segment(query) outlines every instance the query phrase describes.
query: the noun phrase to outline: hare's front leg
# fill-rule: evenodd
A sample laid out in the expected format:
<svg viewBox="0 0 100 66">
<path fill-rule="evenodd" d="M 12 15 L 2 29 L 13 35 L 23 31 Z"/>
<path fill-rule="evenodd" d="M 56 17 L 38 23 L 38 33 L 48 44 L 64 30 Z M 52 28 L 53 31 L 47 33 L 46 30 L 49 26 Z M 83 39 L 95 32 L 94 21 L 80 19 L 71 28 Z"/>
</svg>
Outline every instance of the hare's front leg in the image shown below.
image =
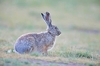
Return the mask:
<svg viewBox="0 0 100 66">
<path fill-rule="evenodd" d="M 46 46 L 43 46 L 43 55 L 47 55 L 46 56 L 48 55 L 47 49 L 48 51 L 48 45 L 44 45 Z"/>
</svg>

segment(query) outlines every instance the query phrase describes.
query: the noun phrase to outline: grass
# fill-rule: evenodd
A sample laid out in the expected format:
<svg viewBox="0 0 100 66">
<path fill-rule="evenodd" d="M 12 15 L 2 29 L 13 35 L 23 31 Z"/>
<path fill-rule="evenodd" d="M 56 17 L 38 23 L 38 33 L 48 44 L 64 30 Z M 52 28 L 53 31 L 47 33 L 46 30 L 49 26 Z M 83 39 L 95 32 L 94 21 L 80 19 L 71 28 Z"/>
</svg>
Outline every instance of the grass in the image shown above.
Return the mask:
<svg viewBox="0 0 100 66">
<path fill-rule="evenodd" d="M 64 1 L 56 0 L 41 0 L 43 1 L 37 0 L 0 0 L 0 54 L 0 61 L 1 66 L 3 66 L 6 64 L 8 64 L 10 66 L 15 66 L 15 64 L 19 63 L 19 66 L 25 65 L 25 62 L 21 61 L 20 63 L 20 58 L 26 58 L 24 59 L 31 58 L 40 59 L 50 61 L 62 62 L 66 63 L 70 62 L 88 64 L 86 65 L 91 66 L 100 65 L 100 48 L 100 25 L 100 1 L 98 0 L 73 0 L 62 0 Z M 8 50 L 13 50 L 13 47 L 16 40 L 20 35 L 31 32 L 38 32 L 45 31 L 46 27 L 46 25 L 42 18 L 41 17 L 40 13 L 45 11 L 49 11 L 51 13 L 51 17 L 53 21 L 52 23 L 58 26 L 62 33 L 58 38 L 57 36 L 56 44 L 53 50 L 49 51 L 49 55 L 45 57 L 37 54 L 21 55 L 17 55 L 16 53 L 7 53 Z M 9 59 L 12 57 L 13 60 Z M 30 63 L 27 65 L 31 66 Z M 54 65 L 49 65 L 52 66 Z M 16 62 L 18 63 L 15 63 Z"/>
<path fill-rule="evenodd" d="M 7 58 L 9 59 L 4 59 L 0 58 L 0 62 L 1 60 L 0 65 L 1 66 L 33 66 L 29 63 L 31 62 L 25 61 L 27 60 L 21 61 L 22 60 L 13 59 Z"/>
</svg>

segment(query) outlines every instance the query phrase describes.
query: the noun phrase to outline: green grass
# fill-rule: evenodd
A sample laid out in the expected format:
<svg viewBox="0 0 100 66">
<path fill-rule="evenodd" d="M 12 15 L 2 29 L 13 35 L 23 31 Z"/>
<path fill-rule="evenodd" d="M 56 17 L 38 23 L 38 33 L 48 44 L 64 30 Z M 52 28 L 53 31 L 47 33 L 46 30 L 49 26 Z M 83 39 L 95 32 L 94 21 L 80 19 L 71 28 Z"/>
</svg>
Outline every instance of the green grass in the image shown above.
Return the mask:
<svg viewBox="0 0 100 66">
<path fill-rule="evenodd" d="M 1 64 L 7 63 L 5 64 L 12 64 L 9 66 L 13 66 L 15 63 L 16 62 L 11 63 L 12 59 L 11 61 L 10 57 L 13 57 L 17 63 L 21 61 L 15 59 L 20 59 L 20 57 L 25 58 L 32 58 L 46 60 L 51 61 L 62 62 L 69 63 L 67 62 L 83 63 L 88 65 L 89 66 L 100 64 L 99 60 L 100 56 L 100 16 L 100 1 L 98 0 L 60 0 L 41 0 L 43 1 L 37 0 L 0 0 L 0 54 L 1 52 L 0 58 L 1 58 L 0 60 L 3 60 Z M 16 40 L 20 35 L 31 32 L 38 32 L 45 31 L 46 27 L 46 25 L 42 18 L 40 13 L 45 11 L 49 11 L 51 13 L 52 23 L 58 26 L 62 33 L 58 38 L 57 36 L 56 44 L 53 50 L 49 51 L 49 55 L 47 56 L 43 56 L 36 54 L 33 53 L 28 55 L 18 55 L 15 53 L 7 53 L 8 50 L 13 50 L 14 44 Z M 26 64 L 23 62 L 18 64 L 20 65 L 19 66 Z M 7 62 L 5 58 L 9 58 Z M 52 57 L 53 59 L 50 58 Z M 51 66 L 53 66 L 52 64 Z M 30 66 L 30 63 L 29 64 Z"/>
<path fill-rule="evenodd" d="M 15 59 L 7 58 L 9 59 L 4 59 L 0 58 L 0 66 L 32 66 L 29 61 L 23 60 L 23 61 Z"/>
</svg>

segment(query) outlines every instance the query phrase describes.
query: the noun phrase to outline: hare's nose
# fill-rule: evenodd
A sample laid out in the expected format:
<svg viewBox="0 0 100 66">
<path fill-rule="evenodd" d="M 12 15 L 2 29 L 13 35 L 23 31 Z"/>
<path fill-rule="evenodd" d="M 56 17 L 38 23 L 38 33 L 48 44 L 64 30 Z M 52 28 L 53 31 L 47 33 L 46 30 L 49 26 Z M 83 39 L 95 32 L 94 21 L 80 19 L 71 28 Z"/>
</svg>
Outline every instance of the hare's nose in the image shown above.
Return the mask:
<svg viewBox="0 0 100 66">
<path fill-rule="evenodd" d="M 59 36 L 61 33 L 62 32 L 59 32 Z"/>
<path fill-rule="evenodd" d="M 59 35 L 62 33 L 59 31 L 58 34 Z"/>
</svg>

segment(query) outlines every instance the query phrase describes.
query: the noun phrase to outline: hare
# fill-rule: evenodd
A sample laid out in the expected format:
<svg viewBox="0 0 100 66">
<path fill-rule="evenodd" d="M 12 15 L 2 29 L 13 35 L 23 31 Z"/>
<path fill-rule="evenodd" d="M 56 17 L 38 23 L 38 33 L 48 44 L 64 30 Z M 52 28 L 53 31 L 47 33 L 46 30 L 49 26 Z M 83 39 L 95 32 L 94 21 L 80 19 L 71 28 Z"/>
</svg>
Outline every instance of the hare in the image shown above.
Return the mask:
<svg viewBox="0 0 100 66">
<path fill-rule="evenodd" d="M 54 46 L 54 42 L 57 35 L 58 37 L 61 33 L 59 29 L 58 30 L 57 26 L 52 25 L 52 21 L 50 15 L 50 13 L 48 12 L 45 13 L 41 13 L 41 14 L 47 25 L 47 30 L 45 32 L 37 33 L 33 33 L 25 34 L 19 37 L 16 42 L 14 48 L 17 53 L 22 54 L 26 53 L 35 52 L 35 51 L 40 53 L 43 54 L 47 54 L 45 55 L 49 54 L 46 52 Z"/>
</svg>

